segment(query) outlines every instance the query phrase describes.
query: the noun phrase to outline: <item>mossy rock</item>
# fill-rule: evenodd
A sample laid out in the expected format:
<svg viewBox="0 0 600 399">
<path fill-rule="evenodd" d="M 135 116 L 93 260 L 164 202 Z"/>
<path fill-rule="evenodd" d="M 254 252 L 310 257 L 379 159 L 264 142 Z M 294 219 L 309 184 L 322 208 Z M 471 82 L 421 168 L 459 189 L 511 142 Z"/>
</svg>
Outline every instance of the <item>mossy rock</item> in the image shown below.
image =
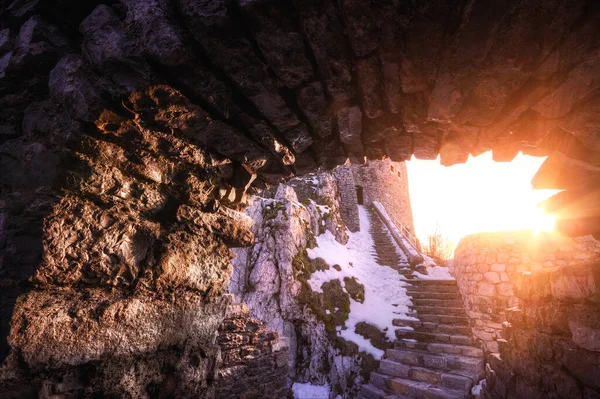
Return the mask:
<svg viewBox="0 0 600 399">
<path fill-rule="evenodd" d="M 393 343 L 388 340 L 386 334 L 373 325 L 365 322 L 359 322 L 355 327 L 355 333 L 359 334 L 370 341 L 374 347 L 383 350 L 389 349 L 393 347 Z"/>
<path fill-rule="evenodd" d="M 370 374 L 378 369 L 380 362 L 371 355 L 364 352 L 359 352 L 359 356 L 361 360 L 361 368 L 360 372 L 362 377 L 364 381 L 368 381 Z"/>
<path fill-rule="evenodd" d="M 332 199 L 328 197 L 320 197 L 322 198 L 318 198 L 316 202 L 320 205 L 322 205 L 330 207 L 332 210 L 334 207 L 334 203 Z"/>
<path fill-rule="evenodd" d="M 350 278 L 349 276 L 344 278 L 345 287 L 346 291 L 347 291 L 351 298 L 360 303 L 364 303 L 365 297 L 364 285 L 358 282 L 358 280 L 354 277 Z"/>
<path fill-rule="evenodd" d="M 273 204 L 271 204 L 264 208 L 263 213 L 263 220 L 266 221 L 274 219 L 277 217 L 280 210 L 284 212 L 285 212 L 286 208 L 285 204 L 281 202 L 276 202 Z"/>
<path fill-rule="evenodd" d="M 292 260 L 292 265 L 295 271 L 299 272 L 298 273 L 297 277 L 300 276 L 307 280 L 310 278 L 311 274 L 317 271 L 327 270 L 331 267 L 322 258 L 310 259 L 305 248 L 297 253 Z"/>
<path fill-rule="evenodd" d="M 312 291 L 310 286 L 306 280 L 298 278 L 302 285 L 300 293 L 298 298 L 300 302 L 306 305 L 317 318 L 323 322 L 326 332 L 335 337 L 337 326 L 343 326 L 349 315 L 350 311 L 350 301 L 349 296 L 343 289 L 339 280 L 333 280 L 322 284 L 322 293 Z"/>
<path fill-rule="evenodd" d="M 339 350 L 342 356 L 353 356 L 358 354 L 359 348 L 357 344 L 351 341 L 348 341 L 341 337 L 336 336 L 332 343 L 332 345 L 334 348 Z"/>
</svg>

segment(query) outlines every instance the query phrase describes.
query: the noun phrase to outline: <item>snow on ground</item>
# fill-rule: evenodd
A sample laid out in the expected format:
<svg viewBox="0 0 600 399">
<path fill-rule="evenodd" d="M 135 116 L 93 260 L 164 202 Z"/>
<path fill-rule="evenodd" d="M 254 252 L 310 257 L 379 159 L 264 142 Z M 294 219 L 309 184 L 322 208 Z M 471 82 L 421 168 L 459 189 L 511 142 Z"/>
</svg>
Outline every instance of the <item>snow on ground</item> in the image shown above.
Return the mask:
<svg viewBox="0 0 600 399">
<path fill-rule="evenodd" d="M 309 383 L 301 383 L 295 382 L 292 386 L 292 391 L 294 395 L 294 399 L 329 399 L 330 390 L 329 385 L 326 384 L 321 386 L 319 385 L 313 385 Z"/>
<path fill-rule="evenodd" d="M 408 264 L 408 258 L 404 251 L 402 250 L 396 241 L 396 240 L 392 235 L 388 228 L 384 226 L 384 230 L 386 233 L 388 237 L 394 246 L 397 254 L 400 258 L 400 262 L 407 264 Z"/>
<path fill-rule="evenodd" d="M 321 284 L 338 278 L 344 288 L 344 277 L 356 277 L 359 283 L 363 284 L 365 288 L 365 298 L 364 303 L 359 303 L 350 298 L 350 315 L 345 324 L 346 329 L 339 329 L 338 334 L 344 339 L 354 342 L 359 346 L 359 350 L 364 351 L 372 355 L 377 359 L 381 359 L 384 351 L 374 347 L 369 340 L 354 332 L 356 324 L 363 321 L 376 326 L 380 330 L 385 332 L 389 340 L 394 341 L 396 327 L 392 325 L 393 318 L 417 320 L 407 315 L 411 302 L 406 293 L 404 278 L 396 271 L 389 267 L 379 265 L 376 261 L 373 240 L 370 234 L 370 220 L 365 206 L 359 206 L 359 213 L 361 230 L 354 233 L 348 232 L 349 240 L 345 246 L 337 242 L 331 232 L 327 231 L 316 238 L 318 247 L 306 250 L 310 259 L 321 257 L 331 266 L 338 264 L 341 268 L 340 272 L 331 267 L 327 270 L 314 272 L 308 282 L 314 292 L 322 292 Z"/>
<path fill-rule="evenodd" d="M 420 279 L 429 280 L 454 280 L 454 277 L 450 273 L 448 267 L 438 266 L 432 266 L 428 265 L 426 268 L 428 273 L 427 276 L 416 271 L 412 273 Z"/>
<path fill-rule="evenodd" d="M 474 385 L 471 390 L 471 394 L 477 398 L 479 398 L 486 383 L 486 381 L 485 379 L 481 379 L 478 384 Z"/>
</svg>

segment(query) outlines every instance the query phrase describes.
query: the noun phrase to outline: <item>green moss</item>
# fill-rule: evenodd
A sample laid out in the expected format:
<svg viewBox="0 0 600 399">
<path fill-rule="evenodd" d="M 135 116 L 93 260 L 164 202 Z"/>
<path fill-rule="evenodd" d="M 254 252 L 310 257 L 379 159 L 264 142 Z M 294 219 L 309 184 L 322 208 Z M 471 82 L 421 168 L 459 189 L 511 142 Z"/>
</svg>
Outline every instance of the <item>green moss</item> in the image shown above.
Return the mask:
<svg viewBox="0 0 600 399">
<path fill-rule="evenodd" d="M 386 334 L 380 330 L 375 326 L 365 322 L 358 322 L 355 328 L 355 332 L 365 338 L 370 340 L 373 346 L 379 349 L 384 350 L 389 349 L 393 347 L 393 343 L 388 340 Z"/>
<path fill-rule="evenodd" d="M 331 267 L 321 258 L 317 258 L 313 260 L 309 259 L 306 249 L 303 249 L 296 254 L 292 260 L 293 269 L 297 272 L 296 277 L 301 277 L 306 280 L 310 279 L 310 275 L 316 271 L 327 270 Z"/>
<path fill-rule="evenodd" d="M 346 290 L 349 294 L 351 298 L 360 303 L 363 303 L 365 298 L 364 285 L 358 282 L 358 281 L 355 277 L 349 278 L 351 277 L 345 277 L 344 280 Z"/>
<path fill-rule="evenodd" d="M 263 211 L 263 220 L 266 221 L 271 220 L 277 217 L 278 213 L 281 209 L 285 214 L 286 207 L 284 203 L 280 202 L 275 202 L 275 204 L 264 208 Z"/>
<path fill-rule="evenodd" d="M 359 357 L 361 361 L 361 369 L 360 371 L 364 381 L 368 381 L 371 373 L 376 370 L 379 366 L 379 362 L 371 355 L 364 352 L 360 352 Z"/>
<path fill-rule="evenodd" d="M 320 205 L 324 205 L 329 207 L 333 209 L 334 207 L 334 203 L 332 199 L 328 197 L 321 197 L 323 198 L 318 198 L 316 202 Z"/>
<path fill-rule="evenodd" d="M 310 204 L 310 199 L 308 198 L 304 198 L 301 203 L 305 206 L 311 205 Z"/>
<path fill-rule="evenodd" d="M 348 341 L 341 337 L 337 336 L 333 340 L 332 345 L 335 349 L 339 350 L 342 356 L 353 356 L 358 354 L 358 346 L 355 342 Z"/>
<path fill-rule="evenodd" d="M 298 253 L 291 262 L 296 273 L 296 279 L 300 282 L 301 286 L 300 292 L 298 298 L 317 318 L 323 322 L 325 329 L 331 336 L 335 337 L 337 326 L 343 326 L 350 312 L 350 301 L 349 296 L 343 289 L 339 280 L 333 280 L 322 284 L 321 288 L 323 292 L 313 292 L 308 282 L 311 274 L 318 270 L 329 270 L 329 266 L 321 257 L 311 261 L 307 256 L 306 249 Z"/>
</svg>

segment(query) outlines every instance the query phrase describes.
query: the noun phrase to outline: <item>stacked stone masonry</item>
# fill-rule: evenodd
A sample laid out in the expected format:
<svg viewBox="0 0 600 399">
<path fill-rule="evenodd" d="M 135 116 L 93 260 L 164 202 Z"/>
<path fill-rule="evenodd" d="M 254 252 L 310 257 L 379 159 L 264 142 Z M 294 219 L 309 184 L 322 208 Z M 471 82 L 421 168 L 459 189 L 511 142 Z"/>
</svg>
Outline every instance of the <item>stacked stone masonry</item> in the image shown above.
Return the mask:
<svg viewBox="0 0 600 399">
<path fill-rule="evenodd" d="M 216 399 L 231 399 L 235 398 L 254 399 L 287 399 L 290 392 L 288 385 L 289 370 L 288 365 L 288 347 L 279 341 L 277 333 L 263 328 L 261 323 L 249 317 L 249 310 L 247 305 L 236 304 L 229 307 L 224 321 L 219 330 L 219 335 L 217 341 L 221 349 L 222 362 L 218 370 L 216 394 Z"/>
<path fill-rule="evenodd" d="M 394 162 L 387 160 L 378 162 L 369 162 L 364 166 L 355 165 L 351 168 L 353 173 L 355 184 L 363 188 L 364 204 L 370 207 L 374 200 L 381 203 L 396 226 L 403 226 L 414 235 L 415 231 L 408 187 L 408 176 L 405 162 Z"/>
<path fill-rule="evenodd" d="M 529 232 L 482 234 L 466 237 L 459 245 L 455 253 L 455 264 L 452 272 L 456 276 L 464 303 L 468 310 L 473 335 L 484 343 L 487 354 L 485 399 L 528 398 L 541 399 L 550 398 L 591 399 L 600 397 L 600 245 L 589 237 L 571 239 L 552 234 L 533 235 Z"/>
<path fill-rule="evenodd" d="M 393 162 L 388 159 L 381 161 L 369 161 L 363 165 L 345 165 L 334 169 L 334 176 L 338 185 L 342 215 L 347 226 L 353 231 L 358 230 L 359 223 L 358 216 L 358 198 L 360 195 L 363 205 L 371 207 L 374 200 L 383 204 L 392 221 L 398 226 L 403 225 L 414 236 L 414 226 L 408 186 L 408 177 L 405 162 Z"/>
<path fill-rule="evenodd" d="M 544 233 L 535 234 L 530 231 L 516 231 L 514 232 L 482 233 L 468 236 L 461 240 L 455 251 L 454 261 L 450 269 L 453 276 L 457 279 L 463 299 L 471 321 L 474 336 L 481 341 L 488 352 L 498 352 L 497 338 L 501 338 L 502 324 L 506 319 L 506 309 L 519 305 L 518 299 L 514 296 L 513 281 L 515 276 L 522 272 L 531 272 L 551 268 L 569 266 L 600 258 L 600 243 L 589 236 L 572 239 L 556 233 Z"/>
<path fill-rule="evenodd" d="M 360 230 L 360 223 L 358 209 L 358 204 L 356 186 L 351 167 L 345 166 L 341 166 L 336 168 L 333 172 L 334 177 L 337 184 L 340 199 L 339 203 L 341 216 L 346 226 L 352 233 Z"/>
</svg>

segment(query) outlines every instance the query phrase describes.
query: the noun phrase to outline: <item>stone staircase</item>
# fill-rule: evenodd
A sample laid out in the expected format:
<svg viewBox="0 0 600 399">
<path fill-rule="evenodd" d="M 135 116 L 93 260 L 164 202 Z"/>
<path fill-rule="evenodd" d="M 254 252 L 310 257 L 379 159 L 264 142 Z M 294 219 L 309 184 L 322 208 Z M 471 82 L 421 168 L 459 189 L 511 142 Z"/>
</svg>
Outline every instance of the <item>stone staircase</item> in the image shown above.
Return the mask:
<svg viewBox="0 0 600 399">
<path fill-rule="evenodd" d="M 393 268 L 408 279 L 412 279 L 416 277 L 412 275 L 412 270 L 405 257 L 398 254 L 396 245 L 393 243 L 387 228 L 379 216 L 374 212 L 370 211 L 370 215 L 371 222 L 370 233 L 374 241 L 374 246 L 376 253 L 376 257 L 377 263 L 383 266 L 387 266 Z"/>
<path fill-rule="evenodd" d="M 407 292 L 412 298 L 414 315 L 419 321 L 394 320 L 394 325 L 401 327 L 412 327 L 413 330 L 399 328 L 396 332 L 397 339 L 393 349 L 388 349 L 376 372 L 371 373 L 370 383 L 363 386 L 362 395 L 364 399 L 399 399 L 403 398 L 422 399 L 469 399 L 471 388 L 484 376 L 484 364 L 483 351 L 475 346 L 470 335 L 467 318 L 455 280 L 426 280 L 412 279 Z"/>
</svg>

